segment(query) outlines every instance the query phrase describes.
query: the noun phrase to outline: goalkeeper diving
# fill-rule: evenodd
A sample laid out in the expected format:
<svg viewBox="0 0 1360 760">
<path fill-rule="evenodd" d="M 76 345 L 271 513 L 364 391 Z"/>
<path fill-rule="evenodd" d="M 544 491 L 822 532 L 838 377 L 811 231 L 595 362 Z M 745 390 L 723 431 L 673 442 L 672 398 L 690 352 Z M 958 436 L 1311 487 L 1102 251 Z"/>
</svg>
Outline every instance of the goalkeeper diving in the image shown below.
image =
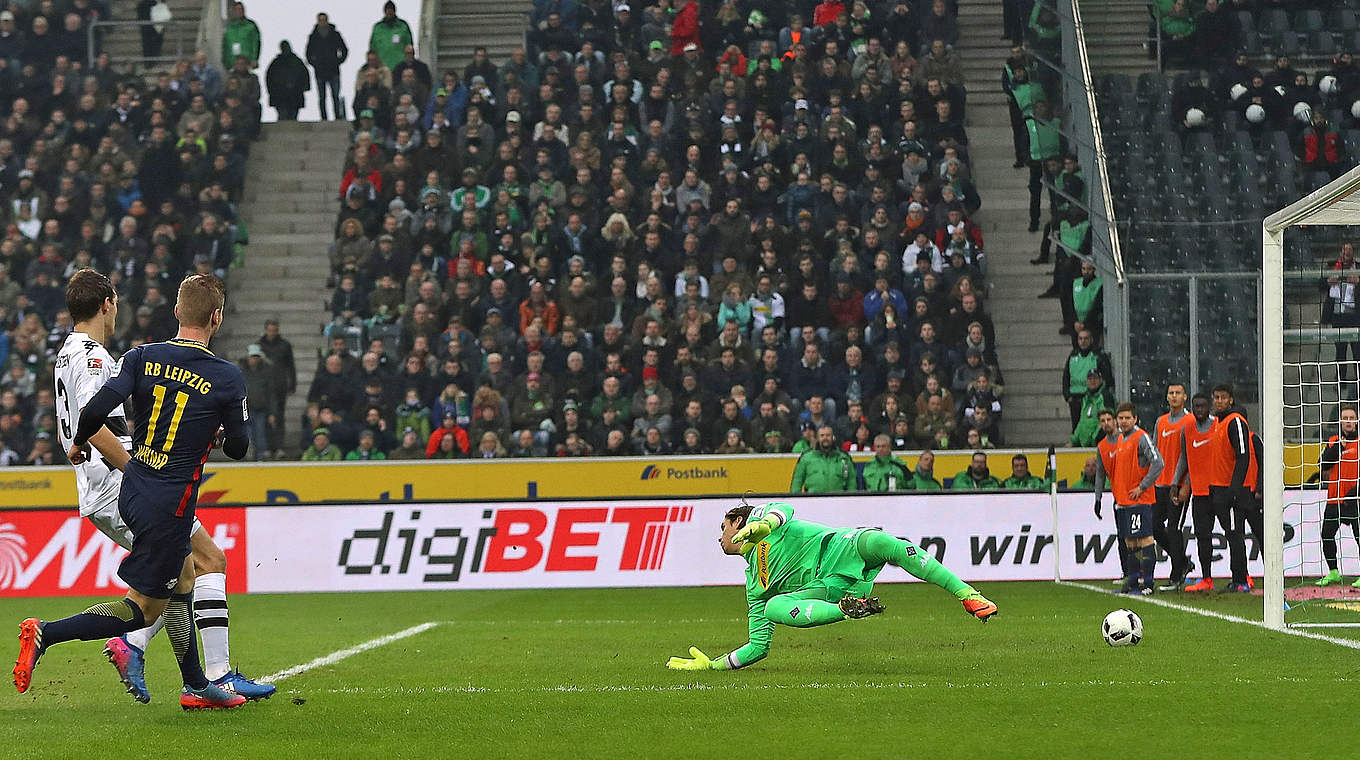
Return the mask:
<svg viewBox="0 0 1360 760">
<path fill-rule="evenodd" d="M 882 613 L 885 607 L 872 595 L 873 582 L 886 564 L 898 566 L 914 576 L 947 590 L 962 602 L 965 611 L 984 622 L 999 611 L 995 605 L 914 544 L 874 528 L 832 528 L 808 521 L 793 519 L 794 507 L 781 501 L 752 506 L 745 503 L 726 512 L 719 541 L 725 555 L 742 555 L 747 559 L 748 644 L 712 660 L 696 647 L 690 647 L 690 658 L 671 657 L 666 666 L 675 670 L 739 669 L 757 662 L 768 656 L 775 623 L 805 629 Z"/>
</svg>

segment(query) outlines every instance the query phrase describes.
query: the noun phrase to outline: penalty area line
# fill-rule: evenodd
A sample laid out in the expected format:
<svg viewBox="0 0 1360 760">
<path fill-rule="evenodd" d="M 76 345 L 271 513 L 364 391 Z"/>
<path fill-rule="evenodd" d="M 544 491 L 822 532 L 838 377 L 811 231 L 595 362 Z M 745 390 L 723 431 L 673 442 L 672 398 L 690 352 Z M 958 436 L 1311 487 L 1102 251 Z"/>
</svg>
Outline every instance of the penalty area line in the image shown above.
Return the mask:
<svg viewBox="0 0 1360 760">
<path fill-rule="evenodd" d="M 1154 597 L 1116 595 L 1109 590 L 1088 584 L 1060 580 L 1054 582 L 1058 585 L 1085 590 L 1105 595 L 1131 599 L 1145 603 L 1177 610 L 1215 619 L 1258 627 L 1267 630 L 1294 636 L 1321 641 L 1348 648 L 1360 649 L 1360 640 L 1355 640 L 1336 637 L 1289 628 L 1278 630 L 1267 626 L 1264 622 L 1168 601 Z"/>
<path fill-rule="evenodd" d="M 425 622 L 391 634 L 372 639 L 348 648 L 339 650 L 315 659 L 303 664 L 297 665 L 263 677 L 257 680 L 266 683 L 276 683 L 321 667 L 332 665 L 350 657 L 369 651 L 424 632 L 437 626 L 438 622 Z"/>
</svg>

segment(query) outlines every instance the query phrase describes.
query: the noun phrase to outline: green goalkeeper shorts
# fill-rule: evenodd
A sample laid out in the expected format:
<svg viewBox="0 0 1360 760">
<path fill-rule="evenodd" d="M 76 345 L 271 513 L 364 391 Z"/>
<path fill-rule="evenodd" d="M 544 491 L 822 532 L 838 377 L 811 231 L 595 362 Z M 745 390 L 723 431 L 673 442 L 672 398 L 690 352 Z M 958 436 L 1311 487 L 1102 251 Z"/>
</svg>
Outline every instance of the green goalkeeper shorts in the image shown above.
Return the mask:
<svg viewBox="0 0 1360 760">
<path fill-rule="evenodd" d="M 815 580 L 828 589 L 828 601 L 837 601 L 845 595 L 866 596 L 871 594 L 874 580 L 883 569 L 883 565 L 868 566 L 856 546 L 860 536 L 873 528 L 837 529 L 823 548 Z"/>
</svg>

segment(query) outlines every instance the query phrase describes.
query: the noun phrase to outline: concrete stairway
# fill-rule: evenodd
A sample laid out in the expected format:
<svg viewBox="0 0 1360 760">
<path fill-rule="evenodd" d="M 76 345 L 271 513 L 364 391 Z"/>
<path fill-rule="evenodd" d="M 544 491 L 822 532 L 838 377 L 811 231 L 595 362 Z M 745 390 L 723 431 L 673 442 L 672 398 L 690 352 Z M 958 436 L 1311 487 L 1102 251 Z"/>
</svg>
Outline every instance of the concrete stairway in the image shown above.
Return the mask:
<svg viewBox="0 0 1360 760">
<path fill-rule="evenodd" d="M 1149 58 L 1145 45 L 1149 44 L 1150 17 L 1146 0 L 1086 0 L 1078 4 L 1086 33 L 1087 52 L 1094 75 L 1120 73 L 1132 76 L 1156 69 L 1156 60 Z"/>
<path fill-rule="evenodd" d="M 173 15 L 173 21 L 166 29 L 162 52 L 163 57 L 192 59 L 196 50 L 198 28 L 205 4 L 203 0 L 167 0 Z M 115 66 L 130 61 L 140 61 L 142 54 L 140 27 L 133 25 L 118 25 L 107 29 L 104 33 L 101 50 L 107 51 Z M 135 3 L 128 2 L 115 6 L 115 21 L 136 21 Z M 149 74 L 162 69 L 169 71 L 173 68 L 173 60 L 138 65 L 137 72 Z M 211 61 L 215 65 L 220 66 L 220 61 Z"/>
<path fill-rule="evenodd" d="M 524 45 L 533 3 L 529 0 L 441 0 L 438 4 L 438 19 L 422 19 L 423 24 L 435 24 L 436 54 L 436 71 L 455 70 L 460 73 L 471 60 L 474 46 L 486 45 L 489 59 L 498 66 L 507 60 L 515 49 Z"/>
<path fill-rule="evenodd" d="M 1041 235 L 1028 232 L 1028 169 L 1013 169 L 1014 152 L 1005 95 L 1000 88 L 1000 72 L 1009 51 L 1010 42 L 1001 38 L 1002 22 L 1001 5 L 990 0 L 961 0 L 959 14 L 961 34 L 958 50 L 963 59 L 968 97 L 968 133 L 975 180 L 984 203 L 976 218 L 984 232 L 991 290 L 987 304 L 996 326 L 999 360 L 1006 383 L 1002 425 L 1008 445 L 1029 446 L 1061 445 L 1071 433 L 1067 408 L 1060 394 L 1062 366 L 1071 344 L 1057 332 L 1062 322 L 1057 300 L 1036 298 L 1051 282 L 1051 267 L 1032 266 L 1028 260 L 1036 255 Z"/>
<path fill-rule="evenodd" d="M 329 318 L 325 285 L 328 268 L 327 248 L 333 237 L 333 226 L 338 207 L 336 197 L 344 148 L 349 137 L 346 122 L 283 122 L 264 125 L 263 139 L 253 146 L 247 172 L 247 192 L 239 213 L 249 224 L 250 240 L 245 252 L 245 266 L 230 272 L 228 317 L 212 348 L 218 355 L 236 361 L 244 357 L 246 346 L 260 337 L 266 318 L 279 318 L 281 334 L 293 344 L 299 388 L 287 401 L 288 448 L 291 448 L 320 351 L 326 344 L 320 328 Z"/>
</svg>

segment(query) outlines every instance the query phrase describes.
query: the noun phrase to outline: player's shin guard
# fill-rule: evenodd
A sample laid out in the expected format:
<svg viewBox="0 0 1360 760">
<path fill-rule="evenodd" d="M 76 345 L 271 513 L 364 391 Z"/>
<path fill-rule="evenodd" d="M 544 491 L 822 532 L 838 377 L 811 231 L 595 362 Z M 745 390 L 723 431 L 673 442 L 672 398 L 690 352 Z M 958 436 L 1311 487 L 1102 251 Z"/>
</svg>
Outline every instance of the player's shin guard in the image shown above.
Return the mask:
<svg viewBox="0 0 1360 760">
<path fill-rule="evenodd" d="M 857 545 L 861 556 L 868 565 L 892 564 L 900 567 L 917 578 L 941 587 L 961 599 L 973 593 L 973 589 L 940 563 L 930 554 L 909 541 L 897 538 L 879 530 L 869 530 L 860 535 Z"/>
<path fill-rule="evenodd" d="M 199 663 L 197 644 L 191 612 L 193 593 L 172 595 L 163 615 L 165 619 L 165 628 L 180 668 L 184 684 L 194 689 L 204 689 L 209 683 Z"/>
<path fill-rule="evenodd" d="M 194 588 L 193 617 L 202 641 L 205 674 L 211 680 L 216 680 L 231 671 L 228 629 L 228 611 L 225 588 L 226 578 L 225 573 L 209 573 L 196 577 Z"/>
<path fill-rule="evenodd" d="M 73 640 L 94 640 L 111 638 L 145 626 L 143 611 L 130 599 L 125 598 L 93 605 L 81 613 L 59 620 L 46 623 L 43 629 L 43 649 L 55 644 Z"/>
<path fill-rule="evenodd" d="M 794 595 L 787 594 L 774 597 L 767 603 L 765 613 L 767 618 L 773 622 L 794 627 L 813 627 L 843 621 L 846 616 L 837 604 L 817 599 L 801 599 Z"/>
</svg>

